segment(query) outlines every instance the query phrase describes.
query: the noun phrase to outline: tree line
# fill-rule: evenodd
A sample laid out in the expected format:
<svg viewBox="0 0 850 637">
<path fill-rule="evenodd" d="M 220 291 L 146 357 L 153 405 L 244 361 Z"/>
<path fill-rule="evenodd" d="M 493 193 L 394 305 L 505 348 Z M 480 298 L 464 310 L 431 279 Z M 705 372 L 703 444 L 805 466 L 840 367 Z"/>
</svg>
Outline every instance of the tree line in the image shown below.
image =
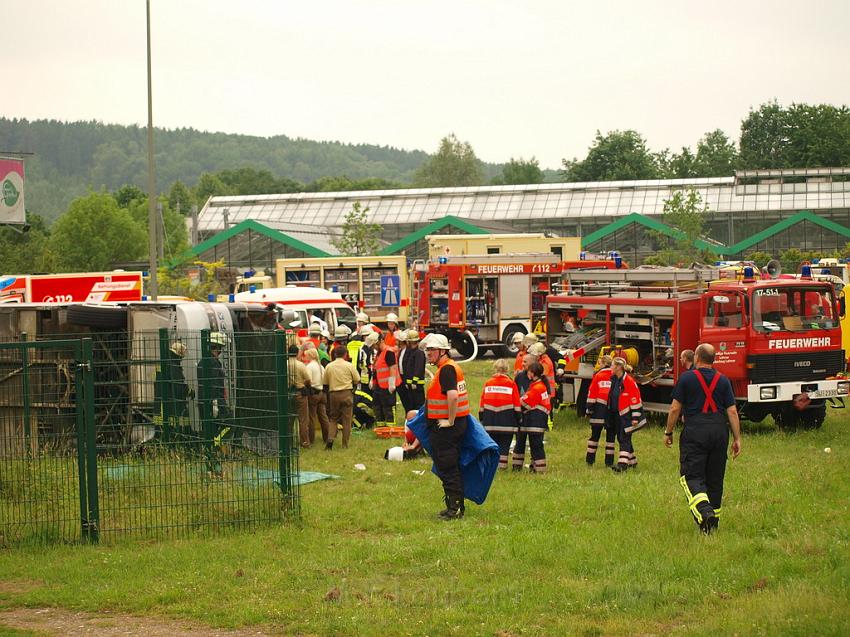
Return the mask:
<svg viewBox="0 0 850 637">
<path fill-rule="evenodd" d="M 385 147 L 314 142 L 283 137 L 263 138 L 183 130 L 157 132 L 157 183 L 169 185 L 158 198 L 163 207 L 167 258 L 177 257 L 187 246 L 185 216 L 211 196 L 388 189 L 406 187 L 477 186 L 487 184 L 533 184 L 548 181 L 592 181 L 727 176 L 740 169 L 850 166 L 850 110 L 845 106 L 796 104 L 786 107 L 772 101 L 750 111 L 742 122 L 737 143 L 720 130 L 707 132 L 692 149 L 652 151 L 641 134 L 633 130 L 598 133 L 584 158 L 563 159 L 559 173 L 542 169 L 537 159 L 514 158 L 500 166 L 480 162 L 470 144 L 451 134 L 442 139 L 434 155 Z M 37 152 L 27 163 L 27 205 L 31 231 L 25 235 L 8 228 L 0 229 L 0 272 L 17 273 L 110 269 L 115 263 L 147 259 L 147 197 L 139 188 L 146 180 L 144 128 L 84 122 L 29 121 L 0 118 L 0 149 Z M 700 234 L 702 223 L 695 225 L 692 213 L 668 219 L 688 236 Z M 670 252 L 670 262 L 679 258 Z"/>
</svg>

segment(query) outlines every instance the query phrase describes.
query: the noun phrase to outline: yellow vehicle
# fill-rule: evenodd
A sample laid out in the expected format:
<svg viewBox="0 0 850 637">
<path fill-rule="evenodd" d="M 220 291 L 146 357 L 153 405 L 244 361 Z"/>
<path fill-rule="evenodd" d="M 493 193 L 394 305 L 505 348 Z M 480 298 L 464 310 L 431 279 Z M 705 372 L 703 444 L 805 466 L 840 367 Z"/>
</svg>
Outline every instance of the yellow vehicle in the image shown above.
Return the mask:
<svg viewBox="0 0 850 637">
<path fill-rule="evenodd" d="M 832 282 L 839 300 L 840 318 L 840 325 L 842 333 L 842 346 L 845 352 L 845 356 L 850 356 L 850 314 L 846 309 L 845 288 L 850 282 L 850 264 L 835 258 L 820 258 L 810 264 L 812 276 L 815 280 L 827 280 Z M 797 277 L 801 273 L 804 265 L 809 265 L 807 262 L 799 265 Z"/>
</svg>

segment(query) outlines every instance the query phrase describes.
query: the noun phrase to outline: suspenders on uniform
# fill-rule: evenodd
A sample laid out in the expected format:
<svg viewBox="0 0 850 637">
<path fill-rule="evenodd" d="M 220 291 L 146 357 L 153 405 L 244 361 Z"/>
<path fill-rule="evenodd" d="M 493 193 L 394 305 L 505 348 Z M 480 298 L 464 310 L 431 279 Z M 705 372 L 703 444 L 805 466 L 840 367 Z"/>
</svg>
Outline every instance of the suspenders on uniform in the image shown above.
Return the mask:
<svg viewBox="0 0 850 637">
<path fill-rule="evenodd" d="M 707 384 L 702 374 L 698 370 L 693 370 L 701 386 L 706 398 L 702 409 L 702 413 L 716 413 L 718 408 L 713 398 L 713 392 L 717 385 L 721 375 L 720 372 L 716 372 L 710 384 Z"/>
</svg>

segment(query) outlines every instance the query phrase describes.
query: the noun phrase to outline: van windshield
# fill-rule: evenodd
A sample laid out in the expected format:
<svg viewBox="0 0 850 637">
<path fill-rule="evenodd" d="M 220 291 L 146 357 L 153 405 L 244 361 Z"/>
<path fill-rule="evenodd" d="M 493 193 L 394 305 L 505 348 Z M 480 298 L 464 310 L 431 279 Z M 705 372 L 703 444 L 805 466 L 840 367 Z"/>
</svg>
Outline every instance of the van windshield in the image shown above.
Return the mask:
<svg viewBox="0 0 850 637">
<path fill-rule="evenodd" d="M 781 286 L 756 289 L 753 293 L 752 312 L 752 325 L 755 330 L 763 332 L 790 331 L 802 331 L 816 329 L 831 329 L 837 327 L 837 318 L 834 314 L 833 292 L 829 286 Z"/>
<path fill-rule="evenodd" d="M 337 325 L 341 325 L 344 324 L 352 328 L 356 323 L 356 316 L 354 311 L 349 306 L 344 308 L 336 308 L 336 313 Z"/>
</svg>

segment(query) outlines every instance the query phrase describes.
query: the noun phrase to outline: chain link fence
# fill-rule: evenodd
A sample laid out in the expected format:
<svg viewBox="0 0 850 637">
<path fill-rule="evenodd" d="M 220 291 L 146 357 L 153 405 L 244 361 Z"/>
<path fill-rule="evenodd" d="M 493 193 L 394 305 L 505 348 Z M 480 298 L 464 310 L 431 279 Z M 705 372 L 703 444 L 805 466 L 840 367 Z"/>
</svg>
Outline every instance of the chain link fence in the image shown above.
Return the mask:
<svg viewBox="0 0 850 637">
<path fill-rule="evenodd" d="M 278 522 L 299 514 L 298 450 L 287 375 L 287 336 L 281 332 L 185 333 L 163 329 L 156 332 L 93 332 L 77 339 L 71 337 L 0 343 L 0 546 L 32 542 L 111 541 L 124 536 L 170 537 Z"/>
</svg>

